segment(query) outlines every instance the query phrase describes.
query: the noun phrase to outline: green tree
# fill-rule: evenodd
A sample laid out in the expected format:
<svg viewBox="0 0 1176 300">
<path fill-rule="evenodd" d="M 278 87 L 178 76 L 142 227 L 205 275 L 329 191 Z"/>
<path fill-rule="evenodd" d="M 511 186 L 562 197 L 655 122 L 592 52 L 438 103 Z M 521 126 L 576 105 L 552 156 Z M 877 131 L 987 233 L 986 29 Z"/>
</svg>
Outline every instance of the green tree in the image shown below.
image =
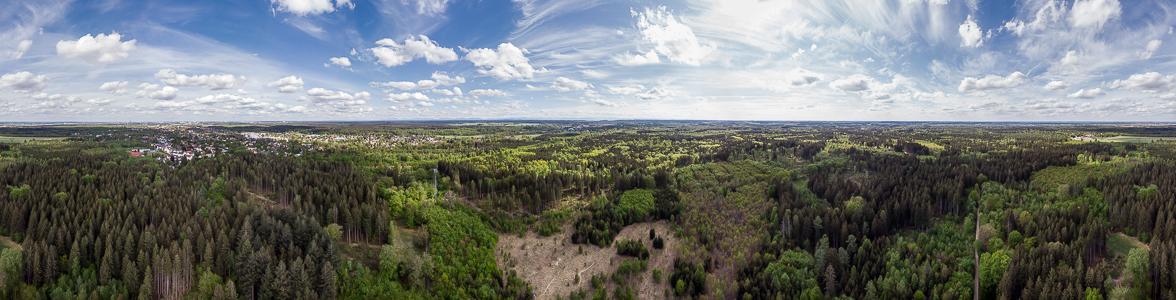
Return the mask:
<svg viewBox="0 0 1176 300">
<path fill-rule="evenodd" d="M 1131 299 L 1142 299 L 1147 298 L 1151 288 L 1151 283 L 1149 278 L 1150 260 L 1149 252 L 1145 249 L 1141 248 L 1135 248 L 1129 251 L 1126 265 L 1127 271 L 1129 271 L 1132 277 L 1131 281 L 1132 285 L 1131 293 Z"/>
<path fill-rule="evenodd" d="M 12 295 L 16 293 L 16 288 L 20 282 L 20 276 L 23 272 L 22 269 L 23 259 L 21 251 L 13 248 L 5 248 L 0 254 L 0 298 L 8 299 Z"/>
<path fill-rule="evenodd" d="M 997 287 L 1009 265 L 1011 261 L 1009 256 L 1002 250 L 996 250 L 996 251 L 982 254 L 980 267 L 981 287 L 981 297 L 985 299 L 996 299 Z"/>
<path fill-rule="evenodd" d="M 152 271 L 151 266 L 148 266 L 144 273 L 144 278 L 139 288 L 138 299 L 143 300 L 149 300 L 154 299 L 153 290 L 151 284 L 153 280 L 152 277 Z"/>
<path fill-rule="evenodd" d="M 1103 296 L 1098 288 L 1088 287 L 1087 287 L 1085 291 L 1085 295 L 1084 299 L 1087 300 L 1104 300 Z"/>
<path fill-rule="evenodd" d="M 380 272 L 387 272 L 390 274 L 394 274 L 395 268 L 398 264 L 399 260 L 395 246 L 388 244 L 382 246 L 380 257 Z"/>
</svg>

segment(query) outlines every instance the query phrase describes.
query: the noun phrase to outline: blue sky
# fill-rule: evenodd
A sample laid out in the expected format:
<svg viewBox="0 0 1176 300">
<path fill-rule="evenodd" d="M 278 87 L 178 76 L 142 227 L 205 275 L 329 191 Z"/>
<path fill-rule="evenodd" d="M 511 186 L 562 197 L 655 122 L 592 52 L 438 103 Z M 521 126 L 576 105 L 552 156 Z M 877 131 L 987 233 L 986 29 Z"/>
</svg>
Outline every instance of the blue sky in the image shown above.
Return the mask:
<svg viewBox="0 0 1176 300">
<path fill-rule="evenodd" d="M 422 0 L 66 1 L 50 0 L 9 0 L 0 17 L 0 121 L 213 121 L 459 119 L 647 119 L 1043 121 L 1176 121 L 1176 38 L 1176 4 L 1170 1 L 1058 0 L 983 1 L 971 0 L 820 1 L 700 0 L 678 1 L 537 0 L 487 1 Z"/>
</svg>

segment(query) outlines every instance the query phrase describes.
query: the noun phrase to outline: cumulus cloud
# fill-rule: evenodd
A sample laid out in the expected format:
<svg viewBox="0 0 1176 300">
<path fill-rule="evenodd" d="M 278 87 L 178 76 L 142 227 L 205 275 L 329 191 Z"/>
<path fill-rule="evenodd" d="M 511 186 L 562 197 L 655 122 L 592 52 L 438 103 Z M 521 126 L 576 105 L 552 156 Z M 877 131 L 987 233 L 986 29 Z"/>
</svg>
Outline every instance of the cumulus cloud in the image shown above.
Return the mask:
<svg viewBox="0 0 1176 300">
<path fill-rule="evenodd" d="M 1151 40 L 1146 47 L 1144 51 L 1140 52 L 1136 52 L 1136 56 L 1137 56 L 1141 59 L 1146 60 L 1151 58 L 1158 50 L 1162 43 L 1162 40 Z"/>
<path fill-rule="evenodd" d="M 107 82 L 102 84 L 99 88 L 100 91 L 105 91 L 113 93 L 121 94 L 125 94 L 127 92 L 123 88 L 127 86 L 130 82 L 122 81 L 115 81 L 111 82 Z"/>
<path fill-rule="evenodd" d="M 854 74 L 850 76 L 833 81 L 830 86 L 837 89 L 848 92 L 859 92 L 869 90 L 870 86 L 869 85 L 873 78 L 871 78 L 862 74 Z"/>
<path fill-rule="evenodd" d="M 1148 92 L 1165 92 L 1170 90 L 1176 86 L 1176 77 L 1169 75 L 1165 76 L 1157 72 L 1147 72 L 1149 73 L 1131 75 L 1127 80 L 1115 80 L 1107 86 L 1114 88 L 1137 90 Z"/>
<path fill-rule="evenodd" d="M 601 106 L 610 107 L 620 107 L 621 105 L 617 103 L 612 102 L 602 99 L 594 99 L 593 102 L 594 103 Z"/>
<path fill-rule="evenodd" d="M 99 99 L 90 99 L 85 101 L 85 103 L 96 106 L 104 106 L 109 105 L 117 101 L 114 99 L 105 98 L 101 98 Z"/>
<path fill-rule="evenodd" d="M 20 58 L 31 48 L 32 42 L 31 40 L 23 40 L 18 43 L 17 48 L 13 51 L 7 52 L 9 57 L 15 60 Z"/>
<path fill-rule="evenodd" d="M 1052 81 L 1050 82 L 1044 86 L 1044 89 L 1053 91 L 1054 90 L 1059 90 L 1068 88 L 1070 85 L 1065 83 L 1062 81 Z"/>
<path fill-rule="evenodd" d="M 417 103 L 417 105 L 426 107 L 430 107 L 434 106 L 434 104 L 430 102 L 421 101 Z"/>
<path fill-rule="evenodd" d="M 311 15 L 317 15 L 332 12 L 339 8 L 347 7 L 353 10 L 355 6 L 351 0 L 337 0 L 333 4 L 331 0 L 271 0 L 272 4 L 276 5 L 276 10 L 287 12 L 300 16 Z"/>
<path fill-rule="evenodd" d="M 278 88 L 279 92 L 284 93 L 293 93 L 298 91 L 303 90 L 303 80 L 299 77 L 292 76 L 288 76 L 269 83 L 264 86 L 270 88 Z"/>
<path fill-rule="evenodd" d="M 437 64 L 457 60 L 458 56 L 453 49 L 439 46 L 437 42 L 430 40 L 426 35 L 420 35 L 417 37 L 410 37 L 405 40 L 403 44 L 399 44 L 394 40 L 386 38 L 375 42 L 381 46 L 368 49 L 377 57 L 377 63 L 384 65 L 386 67 L 399 66 L 418 58 L 424 58 L 428 63 Z"/>
<path fill-rule="evenodd" d="M 321 102 L 326 102 L 339 100 L 348 101 L 358 99 L 370 100 L 370 93 L 366 92 L 359 92 L 354 94 L 350 94 L 340 91 L 334 91 L 321 88 L 313 88 L 307 91 L 306 96 L 302 96 L 298 100 L 302 101 Z"/>
<path fill-rule="evenodd" d="M 30 98 L 38 100 L 58 100 L 64 97 L 60 94 L 52 94 L 52 95 L 45 93 L 41 92 L 43 93 L 35 94 L 28 96 Z"/>
<path fill-rule="evenodd" d="M 345 68 L 349 68 L 351 67 L 351 63 L 349 58 L 345 57 L 331 57 L 333 58 L 329 58 L 330 63 L 328 64 L 323 64 L 328 67 L 331 65 L 336 65 Z"/>
<path fill-rule="evenodd" d="M 384 100 L 396 102 L 404 101 L 429 100 L 428 96 L 418 92 L 410 93 L 406 92 L 404 93 L 389 93 L 387 98 Z"/>
<path fill-rule="evenodd" d="M 581 90 L 590 87 L 591 85 L 585 82 L 575 80 L 564 77 L 558 77 L 553 83 L 551 87 L 559 91 L 564 92 L 574 90 Z"/>
<path fill-rule="evenodd" d="M 641 13 L 631 9 L 631 14 L 637 18 L 637 24 L 645 41 L 656 44 L 654 50 L 671 61 L 689 65 L 698 66 L 704 58 L 718 48 L 714 42 L 701 44 L 691 28 L 679 22 L 663 5 L 654 10 L 647 8 Z"/>
<path fill-rule="evenodd" d="M 460 96 L 464 95 L 460 88 L 456 87 L 455 86 L 452 90 L 442 89 L 436 89 L 432 90 L 432 92 L 446 96 Z"/>
<path fill-rule="evenodd" d="M 159 90 L 154 91 L 149 93 L 148 97 L 159 100 L 171 100 L 177 97 L 178 90 L 179 89 L 171 86 L 165 86 Z"/>
<path fill-rule="evenodd" d="M 1115 0 L 1079 0 L 1074 2 L 1071 10 L 1070 21 L 1071 25 L 1077 27 L 1091 27 L 1100 28 L 1108 21 L 1119 16 L 1122 13 L 1119 1 Z"/>
<path fill-rule="evenodd" d="M 485 96 L 509 96 L 509 94 L 500 90 L 494 89 L 476 89 L 469 92 L 469 94 L 476 97 Z"/>
<path fill-rule="evenodd" d="M 656 100 L 673 95 L 672 91 L 659 87 L 654 87 L 649 90 L 645 92 L 635 95 L 635 98 L 642 100 Z"/>
<path fill-rule="evenodd" d="M 641 85 L 635 85 L 637 86 L 623 87 L 608 87 L 608 91 L 613 94 L 623 94 L 627 95 L 637 93 L 645 89 L 645 87 Z"/>
<path fill-rule="evenodd" d="M 0 89 L 9 89 L 17 93 L 34 93 L 39 92 L 48 86 L 49 78 L 44 75 L 35 75 L 26 71 L 7 74 L 0 76 Z"/>
<path fill-rule="evenodd" d="M 85 58 L 87 62 L 94 63 L 106 63 L 124 59 L 129 57 L 129 52 L 136 48 L 135 44 L 137 40 L 133 39 L 125 42 L 121 42 L 122 35 L 112 31 L 111 35 L 99 34 L 95 37 L 88 34 L 75 41 L 59 41 L 56 46 L 57 55 L 67 58 Z"/>
<path fill-rule="evenodd" d="M 1023 21 L 1016 20 L 1012 20 L 1007 22 L 1003 27 L 1003 29 L 1011 32 L 1020 37 L 1025 31 L 1026 25 Z"/>
<path fill-rule="evenodd" d="M 655 50 L 649 50 L 645 55 L 637 54 L 632 54 L 628 52 L 622 55 L 615 58 L 618 63 L 625 66 L 630 66 L 650 64 L 660 63 L 660 59 L 658 55 Z"/>
<path fill-rule="evenodd" d="M 822 75 L 805 69 L 799 68 L 791 70 L 787 76 L 788 80 L 792 86 L 811 86 L 822 80 Z"/>
<path fill-rule="evenodd" d="M 433 89 L 439 86 L 446 85 L 453 85 L 463 83 L 467 82 L 463 77 L 457 76 L 452 77 L 440 72 L 434 72 L 431 77 L 431 79 L 420 80 L 416 82 L 404 81 L 378 82 L 371 82 L 370 85 L 374 87 L 390 87 L 402 90 L 424 90 Z"/>
<path fill-rule="evenodd" d="M 1082 61 L 1081 57 L 1077 53 L 1077 51 L 1068 51 L 1064 57 L 1060 61 L 1063 65 L 1072 66 L 1081 65 Z"/>
<path fill-rule="evenodd" d="M 1081 89 L 1074 93 L 1068 95 L 1069 98 L 1090 99 L 1097 97 L 1097 96 L 1106 95 L 1106 91 L 1105 91 L 1100 88 L 1090 89 L 1091 90 Z"/>
<path fill-rule="evenodd" d="M 984 36 L 982 31 L 971 15 L 968 15 L 966 21 L 959 26 L 959 34 L 961 38 L 961 47 L 978 47 L 983 45 Z"/>
<path fill-rule="evenodd" d="M 957 91 L 964 92 L 977 92 L 995 90 L 1003 90 L 1015 87 L 1028 81 L 1028 76 L 1018 71 L 1013 73 L 1006 77 L 1002 77 L 997 75 L 989 75 L 979 79 L 971 77 L 967 77 L 961 81 Z"/>
<path fill-rule="evenodd" d="M 247 80 L 244 76 L 236 77 L 230 74 L 199 75 L 191 76 L 176 73 L 173 69 L 162 69 L 153 76 L 158 79 L 167 86 L 194 87 L 203 87 L 209 90 L 217 90 L 235 88 Z"/>
<path fill-rule="evenodd" d="M 501 43 L 496 50 L 487 48 L 469 49 L 462 48 L 462 50 L 468 52 L 464 58 L 480 68 L 479 73 L 492 76 L 501 80 L 512 79 L 525 79 L 532 78 L 536 70 L 530 65 L 529 60 L 525 55 L 529 53 L 529 51 L 517 47 L 511 43 Z"/>
</svg>

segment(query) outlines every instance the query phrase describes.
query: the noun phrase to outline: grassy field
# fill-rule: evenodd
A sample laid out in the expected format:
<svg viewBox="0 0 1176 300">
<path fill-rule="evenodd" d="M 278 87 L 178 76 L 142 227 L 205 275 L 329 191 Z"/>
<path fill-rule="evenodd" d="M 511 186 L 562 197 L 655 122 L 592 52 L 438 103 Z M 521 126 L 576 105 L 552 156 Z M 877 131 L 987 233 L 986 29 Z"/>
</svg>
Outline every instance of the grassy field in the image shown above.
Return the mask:
<svg viewBox="0 0 1176 300">
<path fill-rule="evenodd" d="M 1082 164 L 1074 166 L 1061 167 L 1053 166 L 1047 168 L 1039 171 L 1032 175 L 1032 179 L 1038 184 L 1048 190 L 1056 189 L 1061 184 L 1070 184 L 1084 180 L 1091 177 L 1100 177 L 1112 174 L 1127 171 L 1123 163 L 1105 162 L 1101 163 Z"/>
<path fill-rule="evenodd" d="M 1144 143 L 1149 143 L 1153 141 L 1168 140 L 1176 140 L 1176 137 L 1148 137 L 1126 136 L 1117 136 L 1113 137 L 1097 139 L 1100 141 L 1115 142 L 1121 142 Z"/>
<path fill-rule="evenodd" d="M 1147 246 L 1136 238 L 1128 236 L 1123 233 L 1117 233 L 1110 236 L 1107 241 L 1107 247 L 1111 250 L 1111 254 L 1116 257 L 1120 257 L 1125 259 L 1130 251 L 1135 248 L 1143 248 L 1147 249 Z"/>
<path fill-rule="evenodd" d="M 29 140 L 59 140 L 67 138 L 65 137 L 16 137 L 0 136 L 0 143 L 22 143 Z"/>
</svg>

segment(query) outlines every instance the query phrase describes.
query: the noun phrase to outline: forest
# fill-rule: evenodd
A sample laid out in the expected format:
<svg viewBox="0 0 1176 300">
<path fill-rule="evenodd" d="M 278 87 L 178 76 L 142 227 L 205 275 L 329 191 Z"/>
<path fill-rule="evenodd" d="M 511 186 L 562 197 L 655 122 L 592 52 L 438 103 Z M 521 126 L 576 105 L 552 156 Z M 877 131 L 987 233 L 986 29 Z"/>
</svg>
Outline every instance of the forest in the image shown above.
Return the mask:
<svg viewBox="0 0 1176 300">
<path fill-rule="evenodd" d="M 0 144 L 0 295 L 0 299 L 993 299 L 1176 299 L 1176 141 L 1138 139 L 1127 143 L 1099 139 L 1118 136 L 1174 137 L 1176 127 L 1158 124 L 935 123 L 842 122 L 509 121 L 489 123 L 416 122 L 82 125 L 0 126 L 0 136 L 59 138 Z M 1089 134 L 1093 141 L 1071 139 Z"/>
</svg>

